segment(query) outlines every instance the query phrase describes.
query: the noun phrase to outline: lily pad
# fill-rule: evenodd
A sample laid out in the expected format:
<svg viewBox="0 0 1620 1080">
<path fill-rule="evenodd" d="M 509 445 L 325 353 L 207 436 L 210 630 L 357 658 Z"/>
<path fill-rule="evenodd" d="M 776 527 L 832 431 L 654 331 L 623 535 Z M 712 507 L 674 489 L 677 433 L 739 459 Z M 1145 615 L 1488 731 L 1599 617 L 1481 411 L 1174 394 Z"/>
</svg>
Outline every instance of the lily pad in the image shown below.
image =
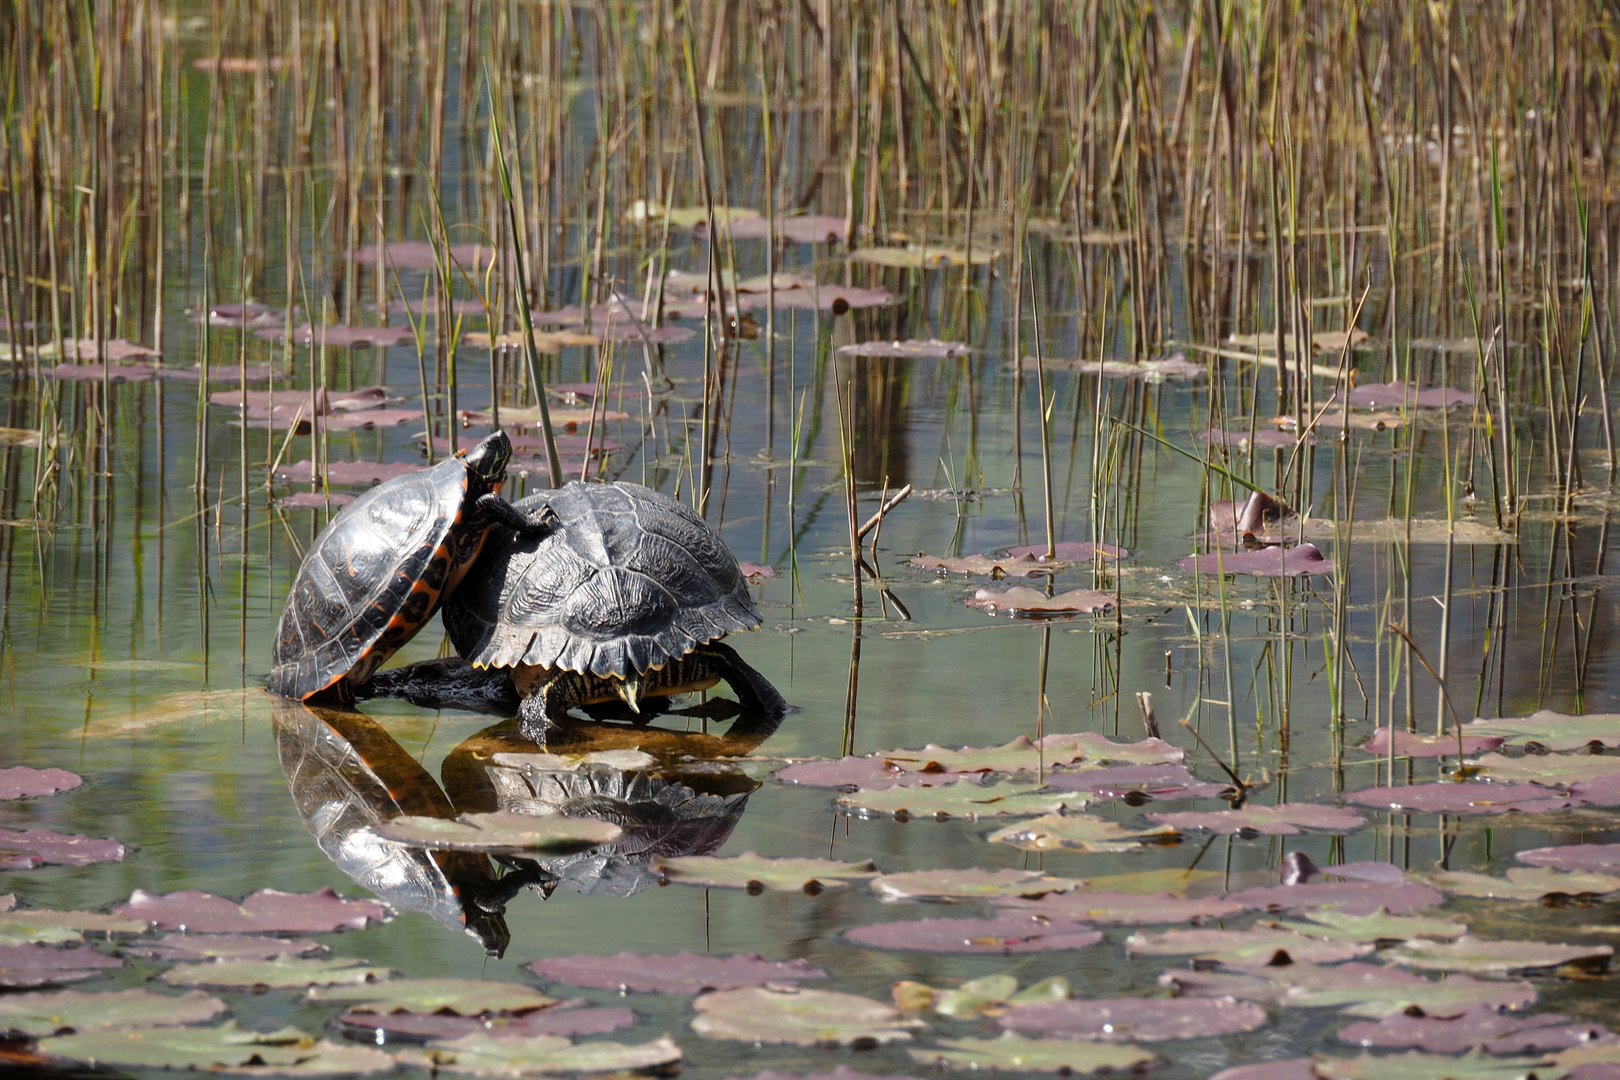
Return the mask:
<svg viewBox="0 0 1620 1080">
<path fill-rule="evenodd" d="M 122 960 L 102 955 L 88 946 L 60 948 L 45 944 L 0 944 L 0 986 L 21 988 L 46 986 L 88 978 L 108 969 L 122 967 Z"/>
<path fill-rule="evenodd" d="M 1216 1037 L 1256 1030 L 1267 1022 L 1266 1010 L 1251 1002 L 1242 1002 L 1227 998 L 1131 998 L 1063 1000 L 1016 1006 L 998 1019 L 1001 1027 L 1023 1034 L 1116 1042 Z"/>
<path fill-rule="evenodd" d="M 345 485 L 369 485 L 422 470 L 426 467 L 420 462 L 374 462 L 328 461 L 325 466 L 325 477 L 328 484 Z M 307 482 L 311 475 L 311 463 L 307 460 L 277 467 L 275 475 L 278 480 L 297 482 Z"/>
<path fill-rule="evenodd" d="M 1046 979 L 1020 991 L 1016 977 L 1009 974 L 997 974 L 967 981 L 954 988 L 936 989 L 916 982 L 902 982 L 895 985 L 893 995 L 896 1005 L 904 1010 L 931 1010 L 940 1014 L 959 1019 L 971 1019 L 979 1016 L 998 1015 L 1013 1005 L 1065 999 L 1070 996 L 1071 988 L 1067 980 L 1059 976 Z"/>
<path fill-rule="evenodd" d="M 779 770 L 775 777 L 783 782 L 812 786 L 853 788 L 876 790 L 897 786 L 938 785 L 946 778 L 938 772 L 911 771 L 881 756 L 847 756 L 837 760 L 822 759 L 799 762 Z"/>
<path fill-rule="evenodd" d="M 1573 845 L 1537 848 L 1518 852 L 1515 857 L 1521 862 L 1533 865 L 1552 867 L 1569 870 L 1620 870 L 1620 844 L 1592 845 L 1578 844 Z"/>
<path fill-rule="evenodd" d="M 499 810 L 494 812 L 462 814 L 455 820 L 425 816 L 402 816 L 375 827 L 374 831 L 387 839 L 413 846 L 439 850 L 494 852 L 517 852 L 580 848 L 610 842 L 621 836 L 624 830 L 613 822 L 592 818 L 573 818 L 556 815 L 539 816 Z"/>
<path fill-rule="evenodd" d="M 986 555 L 976 555 L 964 557 L 942 557 L 919 555 L 908 560 L 910 566 L 935 571 L 941 578 L 950 574 L 985 575 L 997 578 L 1025 576 L 1055 572 L 1064 568 L 1062 562 L 1040 560 L 1031 555 L 993 557 Z"/>
<path fill-rule="evenodd" d="M 1148 813 L 1149 819 L 1182 831 L 1204 831 L 1220 835 L 1256 834 L 1261 835 L 1294 835 L 1304 828 L 1316 831 L 1351 832 L 1367 824 L 1360 814 L 1346 808 L 1307 803 L 1286 803 L 1272 806 L 1249 805 L 1240 810 L 1197 812 Z"/>
<path fill-rule="evenodd" d="M 539 978 L 578 986 L 619 991 L 689 993 L 825 978 L 827 974 L 802 958 L 772 963 L 753 953 L 718 957 L 686 952 L 672 955 L 622 953 L 613 956 L 576 956 L 545 958 L 531 963 L 527 969 Z"/>
<path fill-rule="evenodd" d="M 1554 968 L 1572 964 L 1586 970 L 1599 971 L 1607 969 L 1614 948 L 1609 945 L 1572 945 L 1525 941 L 1491 941 L 1464 935 L 1451 942 L 1411 940 L 1384 953 L 1389 960 L 1414 968 L 1501 974 L 1512 972 Z"/>
<path fill-rule="evenodd" d="M 1006 743 L 992 747 L 964 747 L 954 751 L 931 743 L 920 750 L 895 749 L 874 755 L 893 765 L 916 771 L 935 773 L 1010 772 L 1043 770 L 1056 765 L 1072 766 L 1080 760 L 1098 768 L 1115 763 L 1146 764 L 1173 764 L 1183 760 L 1185 752 L 1169 743 L 1153 737 L 1133 743 L 1117 743 L 1096 732 L 1051 734 L 1034 741 L 1021 735 Z"/>
<path fill-rule="evenodd" d="M 366 326 L 333 324 L 316 326 L 304 324 L 294 328 L 290 336 L 291 343 L 299 346 L 320 348 L 371 347 L 383 348 L 415 342 L 415 335 L 410 327 Z M 282 327 L 272 327 L 255 331 L 255 336 L 271 341 L 280 341 L 289 339 Z"/>
<path fill-rule="evenodd" d="M 160 994 L 139 987 L 120 991 L 92 993 L 70 990 L 0 995 L 0 1031 L 36 1038 L 71 1031 L 84 1032 L 99 1029 L 123 1029 L 208 1023 L 227 1011 L 226 1003 L 201 991 L 190 991 L 180 995 Z"/>
<path fill-rule="evenodd" d="M 972 347 L 961 343 L 929 339 L 919 340 L 874 341 L 840 346 L 837 351 L 841 355 L 871 358 L 900 358 L 945 359 L 965 356 L 973 351 Z"/>
<path fill-rule="evenodd" d="M 1332 564 L 1314 544 L 1306 542 L 1293 547 L 1272 546 L 1253 551 L 1215 553 L 1187 556 L 1176 564 L 1181 570 L 1203 574 L 1242 574 L 1254 576 L 1297 576 L 1332 573 Z"/>
<path fill-rule="evenodd" d="M 67 835 L 41 828 L 22 831 L 0 829 L 0 870 L 24 870 L 43 865 L 83 866 L 101 863 L 122 861 L 125 854 L 125 847 L 115 840 L 95 838 L 81 834 Z"/>
<path fill-rule="evenodd" d="M 0 770 L 0 800 L 11 800 L 46 796 L 73 789 L 81 785 L 82 780 L 77 774 L 61 769 L 36 769 L 25 766 L 19 766 Z"/>
<path fill-rule="evenodd" d="M 127 946 L 125 950 L 129 955 L 165 961 L 194 961 L 218 959 L 249 960 L 265 960 L 280 956 L 307 956 L 320 952 L 323 947 L 311 939 L 289 940 L 237 934 L 187 934 L 175 932 L 155 941 Z"/>
<path fill-rule="evenodd" d="M 1473 404 L 1476 398 L 1473 394 L 1450 387 L 1431 388 L 1418 390 L 1403 382 L 1360 384 L 1349 391 L 1347 397 L 1349 404 L 1356 407 L 1377 408 L 1392 408 L 1404 406 L 1423 408 L 1446 408 Z"/>
<path fill-rule="evenodd" d="M 570 1037 L 605 1034 L 634 1025 L 637 1019 L 631 1009 L 620 1007 L 568 1007 L 558 1006 L 516 1015 L 503 1013 L 489 1016 L 463 1016 L 444 1013 L 381 1013 L 352 1011 L 341 1014 L 337 1021 L 353 1035 L 380 1042 L 389 1038 L 412 1040 L 455 1039 L 466 1035 L 484 1033 L 503 1037 L 548 1035 Z"/>
<path fill-rule="evenodd" d="M 36 1049 L 44 1056 L 121 1068 L 186 1069 L 221 1072 L 239 1070 L 261 1076 L 314 1076 L 369 1075 L 390 1072 L 398 1066 L 393 1056 L 373 1048 L 316 1041 L 293 1027 L 266 1033 L 248 1032 L 231 1020 L 223 1025 L 207 1028 L 175 1027 L 81 1033 L 40 1040 Z"/>
<path fill-rule="evenodd" d="M 933 246 L 912 244 L 904 247 L 870 247 L 859 249 L 850 255 L 850 260 L 896 269 L 930 270 L 951 267 L 988 264 L 998 256 L 996 252 L 975 247 L 971 251 Z"/>
<path fill-rule="evenodd" d="M 1186 922 L 1197 924 L 1207 920 L 1221 919 L 1242 912 L 1243 906 L 1220 898 L 1187 899 L 1170 893 L 1140 894 L 1121 892 L 1082 891 L 1049 894 L 1036 899 L 1012 898 L 994 901 L 998 909 L 1040 914 L 1048 918 L 1080 920 L 1107 925 L 1141 925 Z"/>
<path fill-rule="evenodd" d="M 396 979 L 373 985 L 355 985 L 313 988 L 308 995 L 311 1001 L 349 1003 L 353 1012 L 430 1014 L 444 1012 L 465 1016 L 510 1012 L 521 1013 L 556 1005 L 559 1000 L 523 984 L 493 980 L 446 978 Z"/>
<path fill-rule="evenodd" d="M 1568 1022 L 1568 1018 L 1554 1012 L 1518 1017 L 1479 1004 L 1454 1017 L 1410 1016 L 1400 1012 L 1375 1021 L 1357 1021 L 1338 1031 L 1340 1041 L 1368 1047 L 1416 1048 L 1435 1053 L 1460 1053 L 1478 1045 L 1493 1054 L 1505 1054 L 1553 1051 L 1581 1045 L 1620 1043 L 1602 1024 Z"/>
<path fill-rule="evenodd" d="M 1332 964 L 1365 956 L 1373 951 L 1372 945 L 1354 941 L 1330 941 L 1308 936 L 1288 929 L 1258 926 L 1245 930 L 1202 928 L 1174 929 L 1156 933 L 1138 931 L 1127 938 L 1125 945 L 1130 954 L 1151 956 L 1192 955 L 1196 960 L 1221 963 L 1240 968 L 1273 967 L 1296 963 Z"/>
<path fill-rule="evenodd" d="M 1108 558 L 1123 558 L 1129 555 L 1129 550 L 1108 544 L 1094 544 L 1090 542 L 1060 541 L 1054 544 L 1053 559 L 1062 562 L 1085 563 L 1101 556 Z M 1030 556 L 1042 561 L 1046 560 L 1047 547 L 1044 543 L 1006 548 L 1002 553 L 1006 557 Z"/>
<path fill-rule="evenodd" d="M 1368 788 L 1348 793 L 1350 801 L 1374 808 L 1414 812 L 1499 814 L 1513 811 L 1531 813 L 1560 809 L 1570 804 L 1571 798 L 1530 783 L 1439 782 L 1427 784 Z"/>
<path fill-rule="evenodd" d="M 1034 816 L 1064 809 L 1080 809 L 1090 801 L 1089 793 L 1045 790 L 1041 785 L 1009 780 L 986 784 L 964 779 L 950 784 L 924 787 L 891 787 L 874 790 L 861 790 L 839 797 L 837 805 L 862 815 L 893 815 L 900 818 L 931 817 L 941 820 L 952 818 L 974 819 L 1001 816 Z"/>
<path fill-rule="evenodd" d="M 810 858 L 768 858 L 751 851 L 735 857 L 691 856 L 658 860 L 654 867 L 664 882 L 744 889 L 753 894 L 768 890 L 819 893 L 822 889 L 846 887 L 850 881 L 873 877 L 878 872 L 872 860 L 849 862 Z"/>
<path fill-rule="evenodd" d="M 962 868 L 904 872 L 877 876 L 870 881 L 871 888 L 885 900 L 918 899 L 988 899 L 1022 897 L 1030 898 L 1082 888 L 1083 881 L 1047 876 L 1036 870 L 1003 869 L 992 871 L 975 868 Z"/>
<path fill-rule="evenodd" d="M 181 986 L 252 987 L 289 988 L 322 985 L 370 983 L 386 980 L 391 972 L 385 967 L 369 967 L 364 961 L 341 957 L 321 958 L 303 958 L 283 955 L 268 960 L 224 959 L 178 965 L 163 973 L 162 979 L 171 985 Z"/>
<path fill-rule="evenodd" d="M 1462 756 L 1470 756 L 1497 749 L 1505 742 L 1503 736 L 1465 736 L 1460 740 L 1455 736 L 1420 736 L 1410 732 L 1381 727 L 1361 749 L 1377 756 L 1389 756 L 1392 738 L 1396 757 L 1433 758 L 1458 756 L 1460 743 Z"/>
<path fill-rule="evenodd" d="M 1533 1058 L 1497 1058 L 1476 1049 L 1461 1057 L 1428 1054 L 1415 1050 L 1396 1055 L 1379 1055 L 1363 1054 L 1353 1059 L 1317 1058 L 1313 1064 L 1314 1073 L 1322 1080 L 1525 1080 L 1528 1076 L 1541 1080 L 1555 1080 L 1564 1074 L 1564 1070 L 1553 1067 L 1550 1061 Z"/>
<path fill-rule="evenodd" d="M 1208 1080 L 1321 1080 L 1313 1070 L 1311 1058 L 1295 1058 L 1231 1067 L 1215 1074 Z"/>
<path fill-rule="evenodd" d="M 1303 913 L 1308 922 L 1298 923 L 1283 921 L 1280 926 L 1305 934 L 1333 939 L 1371 943 L 1402 941 L 1418 938 L 1445 940 L 1458 938 L 1467 932 L 1467 924 L 1433 916 L 1391 915 L 1384 907 L 1368 915 L 1353 915 L 1330 908 L 1307 910 Z"/>
<path fill-rule="evenodd" d="M 1620 877 L 1589 871 L 1565 871 L 1547 867 L 1512 867 L 1507 870 L 1505 879 L 1485 874 L 1454 871 L 1439 871 L 1426 875 L 1426 880 L 1455 895 L 1500 899 L 1531 901 L 1550 895 L 1602 894 L 1620 891 Z"/>
<path fill-rule="evenodd" d="M 483 1033 L 433 1043 L 427 1047 L 401 1051 L 399 1061 L 434 1071 L 493 1077 L 532 1077 L 537 1075 L 655 1070 L 680 1061 L 681 1050 L 667 1034 L 648 1043 L 627 1045 L 611 1041 L 597 1041 L 575 1044 L 566 1038 L 553 1035 L 519 1036 Z"/>
<path fill-rule="evenodd" d="M 699 1015 L 692 1023 L 693 1030 L 708 1037 L 734 1039 L 751 1042 L 808 1045 L 839 1044 L 865 1046 L 912 1039 L 912 1032 L 925 1026 L 921 1021 L 905 1018 L 896 1008 L 875 1000 L 839 992 L 792 988 L 748 987 L 699 995 L 693 1004 Z"/>
<path fill-rule="evenodd" d="M 888 922 L 855 927 L 845 933 L 847 941 L 868 947 L 954 953 L 1009 954 L 1085 948 L 1102 940 L 1102 934 L 1082 924 L 1023 913 L 999 915 L 988 919 L 965 919 L 943 918 Z"/>
<path fill-rule="evenodd" d="M 345 928 L 363 929 L 370 923 L 387 921 L 390 913 L 376 901 L 341 899 L 329 886 L 308 894 L 287 893 L 267 888 L 248 896 L 241 904 L 192 889 L 163 895 L 136 890 L 129 902 L 115 906 L 115 913 L 151 922 L 161 929 L 181 929 L 195 933 L 294 933 L 327 932 Z"/>
<path fill-rule="evenodd" d="M 1093 852 L 1117 852 L 1137 849 L 1144 843 L 1173 843 L 1179 841 L 1179 831 L 1167 825 L 1145 830 L 1128 829 L 1112 819 L 1082 814 L 1049 814 L 1032 820 L 1004 827 L 986 837 L 990 842 L 1005 843 L 1023 850 L 1042 851 L 1066 849 Z"/>
<path fill-rule="evenodd" d="M 1012 1032 L 1006 1032 L 996 1039 L 969 1038 L 939 1041 L 944 1050 L 909 1050 L 916 1062 L 936 1068 L 955 1067 L 973 1071 L 992 1070 L 1054 1072 L 1064 1075 L 1144 1070 L 1157 1060 L 1152 1053 L 1130 1044 L 1120 1044 L 1071 1039 L 1031 1039 Z"/>
<path fill-rule="evenodd" d="M 1543 709 L 1526 717 L 1477 719 L 1463 726 L 1464 735 L 1502 737 L 1508 746 L 1520 747 L 1532 744 L 1553 751 L 1581 749 L 1595 743 L 1611 748 L 1620 748 L 1620 714 L 1598 714 L 1568 715 Z"/>
<path fill-rule="evenodd" d="M 1309 882 L 1271 887 L 1258 887 L 1229 894 L 1227 899 L 1251 909 L 1272 912 L 1295 911 L 1328 906 L 1346 914 L 1370 914 L 1382 908 L 1393 914 L 1407 914 L 1439 905 L 1444 899 L 1436 890 L 1415 882 L 1389 883 L 1357 881 Z"/>
<path fill-rule="evenodd" d="M 1352 962 L 1328 966 L 1307 963 L 1252 969 L 1246 972 L 1212 972 L 1184 969 L 1165 972 L 1158 981 L 1176 992 L 1204 996 L 1231 996 L 1292 1007 L 1338 1007 L 1344 1014 L 1374 1018 L 1417 1010 L 1429 1016 L 1458 1016 L 1474 1005 L 1503 1010 L 1519 1009 L 1536 1001 L 1536 990 L 1530 983 L 1475 979 L 1468 975 L 1451 975 L 1435 981 L 1396 967 Z"/>
<path fill-rule="evenodd" d="M 1096 613 L 1110 610 L 1115 606 L 1116 594 L 1101 590 L 1071 590 L 1048 597 L 1038 590 L 1024 586 L 1015 586 L 1004 591 L 980 588 L 966 602 L 967 606 L 985 609 L 991 616 L 1000 612 L 1016 617 L 1039 616 L 1056 616 L 1080 613 Z"/>
<path fill-rule="evenodd" d="M 1530 781 L 1545 785 L 1564 785 L 1605 780 L 1620 773 L 1620 758 L 1612 755 L 1560 754 L 1509 756 L 1498 753 L 1487 753 L 1477 759 L 1476 766 L 1494 782 Z"/>
<path fill-rule="evenodd" d="M 1183 765 L 1130 765 L 1090 768 L 1083 762 L 1079 770 L 1058 769 L 1047 775 L 1048 786 L 1056 789 L 1089 791 L 1106 798 L 1128 798 L 1134 796 L 1186 800 L 1218 797 L 1232 790 L 1231 785 L 1197 780 Z"/>
</svg>

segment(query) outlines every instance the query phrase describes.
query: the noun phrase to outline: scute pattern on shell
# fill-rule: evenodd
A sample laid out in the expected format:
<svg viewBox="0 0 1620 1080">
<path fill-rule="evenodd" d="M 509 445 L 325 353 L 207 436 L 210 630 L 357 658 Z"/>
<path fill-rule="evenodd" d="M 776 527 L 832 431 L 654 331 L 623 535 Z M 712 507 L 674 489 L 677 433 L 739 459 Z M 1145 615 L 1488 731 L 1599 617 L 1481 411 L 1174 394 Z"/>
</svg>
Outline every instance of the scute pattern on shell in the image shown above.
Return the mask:
<svg viewBox="0 0 1620 1080">
<path fill-rule="evenodd" d="M 731 552 L 707 522 L 677 501 L 639 485 L 573 483 L 559 490 L 538 493 L 515 505 L 527 511 L 549 503 L 561 525 L 545 539 L 500 529 L 490 535 L 477 573 L 465 582 L 444 608 L 444 622 L 457 651 L 477 666 L 502 668 L 524 664 L 605 676 L 645 673 L 723 635 L 756 628 L 762 620 Z"/>
</svg>

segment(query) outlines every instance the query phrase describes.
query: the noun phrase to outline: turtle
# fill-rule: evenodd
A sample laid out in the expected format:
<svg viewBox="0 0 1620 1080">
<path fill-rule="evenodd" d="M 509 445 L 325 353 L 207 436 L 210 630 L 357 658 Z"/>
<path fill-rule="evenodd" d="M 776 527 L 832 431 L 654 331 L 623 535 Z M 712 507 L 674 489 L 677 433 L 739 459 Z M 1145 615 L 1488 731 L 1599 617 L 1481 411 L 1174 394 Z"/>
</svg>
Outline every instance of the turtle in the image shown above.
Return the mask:
<svg viewBox="0 0 1620 1080">
<path fill-rule="evenodd" d="M 717 638 L 758 627 L 762 620 L 730 549 L 703 517 L 671 498 L 635 483 L 571 483 L 513 504 L 520 514 L 536 514 L 544 505 L 553 513 L 551 529 L 543 532 L 498 528 L 491 533 L 482 570 L 446 603 L 442 618 L 453 647 L 476 667 L 506 669 L 521 700 L 518 713 L 524 735 L 543 745 L 548 731 L 572 707 L 618 700 L 640 715 L 642 699 L 708 688 L 723 680 L 729 684 L 745 712 L 780 717 L 790 708 L 771 684 Z"/>
<path fill-rule="evenodd" d="M 473 447 L 424 470 L 395 477 L 366 491 L 337 515 L 317 537 L 298 570 L 278 624 L 268 685 L 275 694 L 298 699 L 323 698 L 352 703 L 355 687 L 364 684 L 384 661 L 411 639 L 456 588 L 480 553 L 489 530 L 499 522 L 515 535 L 544 535 L 554 518 L 542 502 L 520 512 L 498 494 L 512 450 L 508 436 L 499 429 Z"/>
</svg>

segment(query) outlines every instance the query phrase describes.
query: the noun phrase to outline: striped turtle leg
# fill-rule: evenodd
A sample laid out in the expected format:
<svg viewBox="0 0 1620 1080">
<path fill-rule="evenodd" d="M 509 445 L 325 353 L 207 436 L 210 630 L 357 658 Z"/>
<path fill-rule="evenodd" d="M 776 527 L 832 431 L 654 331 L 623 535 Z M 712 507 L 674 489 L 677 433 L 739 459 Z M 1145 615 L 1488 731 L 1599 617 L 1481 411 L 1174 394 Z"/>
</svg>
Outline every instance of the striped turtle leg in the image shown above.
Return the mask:
<svg viewBox="0 0 1620 1080">
<path fill-rule="evenodd" d="M 732 689 L 745 712 L 779 719 L 788 713 L 791 707 L 768 680 L 744 661 L 730 646 L 720 642 L 713 642 L 696 648 L 686 659 L 704 661 L 715 676 L 725 681 Z"/>
<path fill-rule="evenodd" d="M 549 730 L 561 722 L 568 709 L 583 702 L 587 696 L 588 683 L 584 677 L 572 672 L 562 671 L 541 683 L 519 705 L 518 714 L 523 735 L 544 748 Z"/>
<path fill-rule="evenodd" d="M 549 534 L 557 529 L 559 523 L 557 515 L 548 503 L 530 512 L 526 512 L 515 507 L 498 493 L 489 492 L 477 498 L 474 509 L 479 521 L 504 524 L 520 532 Z"/>
</svg>

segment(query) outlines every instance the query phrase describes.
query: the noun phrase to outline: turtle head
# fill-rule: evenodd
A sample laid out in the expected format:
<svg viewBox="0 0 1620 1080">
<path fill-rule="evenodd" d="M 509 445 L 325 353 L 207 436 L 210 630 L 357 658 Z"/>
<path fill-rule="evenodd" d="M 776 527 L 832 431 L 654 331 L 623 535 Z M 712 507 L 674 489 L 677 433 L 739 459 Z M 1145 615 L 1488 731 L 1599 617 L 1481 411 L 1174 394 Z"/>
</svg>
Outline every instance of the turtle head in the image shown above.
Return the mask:
<svg viewBox="0 0 1620 1080">
<path fill-rule="evenodd" d="M 511 441 L 503 430 L 496 430 L 467 452 L 465 460 L 466 467 L 473 478 L 491 490 L 498 488 L 505 478 L 506 469 L 512 453 Z"/>
</svg>

